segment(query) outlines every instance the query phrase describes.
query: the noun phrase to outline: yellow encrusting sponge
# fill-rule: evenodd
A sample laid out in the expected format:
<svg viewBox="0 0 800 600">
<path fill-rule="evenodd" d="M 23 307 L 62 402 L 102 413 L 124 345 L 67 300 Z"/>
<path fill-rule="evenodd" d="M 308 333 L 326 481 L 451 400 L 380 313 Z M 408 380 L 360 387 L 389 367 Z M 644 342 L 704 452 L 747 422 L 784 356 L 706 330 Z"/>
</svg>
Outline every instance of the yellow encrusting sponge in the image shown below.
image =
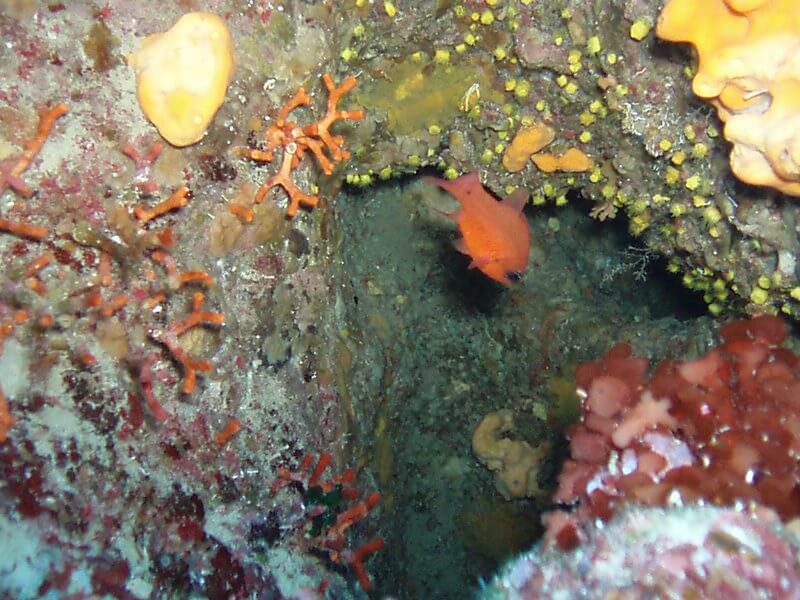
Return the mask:
<svg viewBox="0 0 800 600">
<path fill-rule="evenodd" d="M 235 65 L 232 39 L 223 19 L 211 13 L 194 12 L 183 15 L 168 31 L 151 35 L 144 39 L 139 49 L 127 57 L 136 75 L 138 101 L 144 113 L 169 143 L 179 147 L 193 144 L 201 139 L 224 99 Z"/>
</svg>

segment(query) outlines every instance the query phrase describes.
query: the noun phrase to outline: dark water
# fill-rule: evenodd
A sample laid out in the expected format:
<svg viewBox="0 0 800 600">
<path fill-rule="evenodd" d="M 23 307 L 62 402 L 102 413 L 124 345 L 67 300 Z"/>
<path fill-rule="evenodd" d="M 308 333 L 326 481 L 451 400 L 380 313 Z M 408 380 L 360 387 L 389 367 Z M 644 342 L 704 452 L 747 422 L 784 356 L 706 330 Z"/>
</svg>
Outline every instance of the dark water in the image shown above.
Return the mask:
<svg viewBox="0 0 800 600">
<path fill-rule="evenodd" d="M 453 249 L 451 241 L 459 236 L 450 223 L 429 207 L 442 201 L 441 193 L 419 179 L 341 197 L 335 206 L 341 232 L 340 296 L 347 315 L 349 341 L 357 350 L 350 390 L 361 421 L 362 443 L 372 448 L 374 471 L 385 500 L 382 526 L 388 549 L 372 563 L 382 589 L 405 598 L 464 598 L 507 557 L 533 543 L 540 533 L 539 517 L 543 504 L 530 499 L 504 500 L 496 490 L 490 473 L 471 455 L 471 432 L 486 413 L 507 407 L 515 412 L 516 430 L 509 436 L 536 445 L 547 441 L 554 448 L 540 468 L 541 485 L 552 485 L 563 454 L 562 430 L 575 410 L 568 386 L 575 363 L 596 357 L 618 340 L 629 339 L 637 351 L 655 357 L 672 352 L 692 353 L 684 340 L 709 329 L 702 300 L 688 295 L 657 258 L 643 250 L 619 222 L 598 223 L 587 216 L 588 208 L 576 197 L 565 209 L 526 208 L 533 239 L 529 269 L 523 281 L 511 289 L 499 286 L 467 266 L 468 260 Z"/>
</svg>

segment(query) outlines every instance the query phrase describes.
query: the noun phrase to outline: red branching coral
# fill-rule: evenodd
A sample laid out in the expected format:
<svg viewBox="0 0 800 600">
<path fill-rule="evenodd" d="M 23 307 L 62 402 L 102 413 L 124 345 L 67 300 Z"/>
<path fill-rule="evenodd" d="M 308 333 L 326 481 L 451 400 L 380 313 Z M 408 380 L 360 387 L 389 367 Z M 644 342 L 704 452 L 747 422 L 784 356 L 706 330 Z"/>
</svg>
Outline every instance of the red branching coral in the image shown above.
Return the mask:
<svg viewBox="0 0 800 600">
<path fill-rule="evenodd" d="M 763 316 L 722 326 L 723 344 L 694 361 L 661 361 L 648 377 L 648 359 L 633 357 L 627 343 L 616 346 L 600 360 L 579 365 L 575 379 L 583 410 L 581 421 L 569 431 L 571 455 L 560 476 L 555 502 L 577 504 L 573 512 L 556 511 L 547 515 L 548 540 L 566 548 L 582 541 L 582 524 L 595 519 L 608 520 L 621 505 L 630 502 L 659 506 L 701 502 L 727 506 L 753 502 L 771 507 L 785 519 L 800 515 L 800 357 L 780 345 L 787 335 L 784 323 L 776 317 Z"/>
<path fill-rule="evenodd" d="M 352 486 L 357 474 L 351 469 L 322 481 L 322 476 L 332 461 L 331 453 L 322 453 L 312 469 L 313 455 L 307 455 L 295 472 L 282 467 L 278 471 L 278 479 L 272 482 L 270 489 L 272 494 L 291 484 L 297 485 L 302 491 L 308 526 L 307 539 L 308 545 L 326 553 L 331 561 L 348 565 L 354 572 L 360 584 L 366 592 L 374 588 L 363 564 L 367 557 L 383 548 L 385 542 L 381 536 L 360 544 L 354 551 L 347 547 L 347 531 L 371 512 L 380 501 L 380 494 L 374 491 L 361 500 L 361 492 Z M 327 585 L 323 581 L 322 588 Z"/>
<path fill-rule="evenodd" d="M 0 352 L 5 338 L 15 334 L 22 325 L 33 331 L 46 332 L 56 327 L 73 332 L 95 330 L 97 323 L 112 317 L 128 326 L 142 318 L 147 318 L 146 330 L 151 341 L 166 348 L 170 357 L 182 367 L 184 377 L 180 392 L 186 395 L 194 392 L 198 372 L 212 371 L 211 361 L 194 358 L 181 343 L 180 337 L 194 327 L 218 328 L 225 324 L 223 314 L 203 309 L 204 293 L 195 291 L 189 315 L 162 325 L 169 297 L 182 288 L 197 285 L 209 288 L 214 285 L 213 278 L 204 271 L 181 271 L 171 252 L 175 239 L 170 226 L 155 230 L 155 221 L 187 205 L 191 196 L 190 190 L 182 185 L 167 198 L 151 206 L 142 204 L 133 208 L 132 216 L 122 203 L 114 203 L 106 212 L 107 223 L 119 241 L 115 241 L 83 222 L 70 241 L 82 246 L 85 265 L 70 259 L 70 253 L 61 241 L 64 237 L 41 226 L 0 218 L 0 232 L 23 238 L 22 242 L 46 248 L 23 268 L 19 282 L 9 278 L 8 288 L 31 293 L 6 293 L 0 300 Z M 67 113 L 68 105 L 61 103 L 41 110 L 36 134 L 24 143 L 23 151 L 17 156 L 0 161 L 0 195 L 10 191 L 24 197 L 31 196 L 35 190 L 21 179 L 43 147 L 57 120 Z M 146 351 L 142 344 L 130 350 L 127 336 L 116 358 L 125 358 L 138 372 L 142 396 L 159 422 L 171 416 L 157 400 L 154 390 L 154 365 L 162 353 Z M 152 194 L 159 186 L 148 177 L 163 147 L 154 143 L 144 155 L 126 143 L 121 151 L 135 162 L 137 188 Z M 16 421 L 5 396 L 0 389 L 0 444 L 5 441 Z M 81 368 L 93 368 L 98 362 L 82 340 L 75 343 L 70 349 Z M 62 287 L 60 293 L 71 301 L 57 304 L 50 301 L 47 295 L 52 283 Z M 66 266 L 80 273 L 84 268 L 91 274 L 87 277 L 72 277 L 71 289 L 64 288 Z M 164 268 L 167 277 L 158 277 L 149 262 Z M 224 442 L 236 431 L 228 430 L 220 439 Z M 131 257 L 151 259 L 135 262 Z"/>
<path fill-rule="evenodd" d="M 0 196 L 9 189 L 26 198 L 31 196 L 34 190 L 20 178 L 39 153 L 50 134 L 56 121 L 62 116 L 68 112 L 68 105 L 64 103 L 59 103 L 51 107 L 44 106 L 39 113 L 39 124 L 35 136 L 25 142 L 23 151 L 20 155 L 0 161 Z M 48 234 L 46 228 L 29 224 L 13 222 L 0 217 L 0 231 L 4 231 L 20 237 L 40 240 Z"/>
<path fill-rule="evenodd" d="M 180 345 L 178 337 L 193 327 L 202 325 L 215 326 L 220 326 L 224 324 L 224 317 L 221 313 L 201 310 L 205 295 L 201 292 L 195 292 L 193 299 L 192 310 L 190 314 L 182 320 L 169 324 L 165 330 L 152 331 L 150 334 L 153 339 L 161 343 L 169 350 L 171 354 L 183 367 L 184 375 L 182 390 L 183 394 L 191 394 L 195 388 L 197 371 L 208 372 L 212 370 L 211 361 L 195 359 Z"/>
<path fill-rule="evenodd" d="M 26 322 L 29 318 L 29 314 L 25 311 L 19 310 L 9 317 L 0 322 L 0 354 L 2 353 L 4 340 L 11 334 L 16 326 Z M 10 428 L 14 426 L 16 420 L 9 410 L 8 402 L 3 392 L 2 388 L 0 388 L 0 444 L 6 441 Z"/>
<path fill-rule="evenodd" d="M 0 194 L 9 188 L 15 191 L 24 197 L 30 197 L 34 190 L 21 179 L 21 175 L 27 170 L 33 160 L 38 154 L 49 136 L 56 121 L 62 116 L 68 112 L 68 105 L 64 103 L 59 103 L 51 107 L 45 107 L 40 110 L 39 117 L 39 123 L 36 135 L 25 143 L 25 149 L 19 156 L 0 162 Z"/>
<path fill-rule="evenodd" d="M 330 129 L 337 120 L 359 120 L 364 118 L 363 110 L 343 110 L 336 108 L 340 99 L 357 84 L 356 77 L 348 77 L 337 87 L 328 73 L 322 79 L 328 93 L 326 112 L 319 121 L 303 126 L 289 120 L 289 116 L 296 108 L 309 105 L 312 99 L 301 86 L 295 94 L 281 109 L 277 119 L 266 129 L 266 149 L 240 149 L 239 154 L 256 161 L 271 162 L 277 149 L 284 148 L 279 171 L 267 180 L 256 193 L 254 201 L 259 204 L 273 187 L 283 187 L 289 198 L 286 216 L 292 219 L 300 206 L 312 208 L 318 204 L 319 197 L 303 192 L 291 178 L 292 171 L 298 167 L 306 151 L 310 150 L 324 174 L 329 175 L 333 173 L 334 164 L 345 160 L 350 156 L 343 146 L 343 137 L 331 133 Z M 248 221 L 253 219 L 247 214 L 243 220 Z M 232 208 L 235 213 L 241 208 Z"/>
</svg>

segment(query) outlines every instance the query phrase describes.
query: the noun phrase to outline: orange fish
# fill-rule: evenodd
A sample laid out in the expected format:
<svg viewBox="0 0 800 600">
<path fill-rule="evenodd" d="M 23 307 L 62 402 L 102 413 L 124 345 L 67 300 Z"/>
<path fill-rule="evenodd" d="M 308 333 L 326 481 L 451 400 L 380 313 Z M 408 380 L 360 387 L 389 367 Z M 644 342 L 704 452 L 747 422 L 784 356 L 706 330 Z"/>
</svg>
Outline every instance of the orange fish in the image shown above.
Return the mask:
<svg viewBox="0 0 800 600">
<path fill-rule="evenodd" d="M 504 200 L 499 202 L 483 188 L 477 172 L 473 172 L 452 180 L 425 178 L 429 182 L 437 185 L 452 195 L 461 205 L 460 209 L 447 215 L 457 223 L 462 237 L 454 242 L 456 249 L 472 258 L 469 268 L 476 268 L 492 279 L 506 285 L 519 281 L 526 270 L 530 246 L 529 225 L 522 212 L 529 195 L 523 190 L 519 190 Z"/>
</svg>

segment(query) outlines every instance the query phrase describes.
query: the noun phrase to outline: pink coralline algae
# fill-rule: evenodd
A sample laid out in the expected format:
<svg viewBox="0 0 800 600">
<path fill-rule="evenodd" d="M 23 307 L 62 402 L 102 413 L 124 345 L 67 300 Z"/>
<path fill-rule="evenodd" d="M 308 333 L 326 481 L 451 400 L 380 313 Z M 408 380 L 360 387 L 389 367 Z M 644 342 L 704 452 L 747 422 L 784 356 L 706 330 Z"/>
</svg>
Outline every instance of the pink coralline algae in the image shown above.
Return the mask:
<svg viewBox="0 0 800 600">
<path fill-rule="evenodd" d="M 797 556 L 800 549 L 794 526 L 783 526 L 774 514 L 763 509 L 752 514 L 728 508 L 688 506 L 676 508 L 637 507 L 630 505 L 619 512 L 609 524 L 586 527 L 586 541 L 575 550 L 564 552 L 554 549 L 543 552 L 537 547 L 510 562 L 482 591 L 479 600 L 539 600 L 589 598 L 612 600 L 641 600 L 657 598 L 693 598 L 739 600 L 753 599 L 800 600 L 800 579 Z"/>
<path fill-rule="evenodd" d="M 788 335 L 784 323 L 776 317 L 763 316 L 722 326 L 723 344 L 695 360 L 665 360 L 648 374 L 649 360 L 633 356 L 629 345 L 620 343 L 599 360 L 580 365 L 576 372 L 576 387 L 582 402 L 582 419 L 568 431 L 571 455 L 560 476 L 554 502 L 572 506 L 573 511 L 559 510 L 546 514 L 547 542 L 569 549 L 585 540 L 585 525 L 596 520 L 608 521 L 623 504 L 636 503 L 652 506 L 679 506 L 694 502 L 726 506 L 766 505 L 786 521 L 800 515 L 800 357 L 781 345 Z"/>
</svg>

